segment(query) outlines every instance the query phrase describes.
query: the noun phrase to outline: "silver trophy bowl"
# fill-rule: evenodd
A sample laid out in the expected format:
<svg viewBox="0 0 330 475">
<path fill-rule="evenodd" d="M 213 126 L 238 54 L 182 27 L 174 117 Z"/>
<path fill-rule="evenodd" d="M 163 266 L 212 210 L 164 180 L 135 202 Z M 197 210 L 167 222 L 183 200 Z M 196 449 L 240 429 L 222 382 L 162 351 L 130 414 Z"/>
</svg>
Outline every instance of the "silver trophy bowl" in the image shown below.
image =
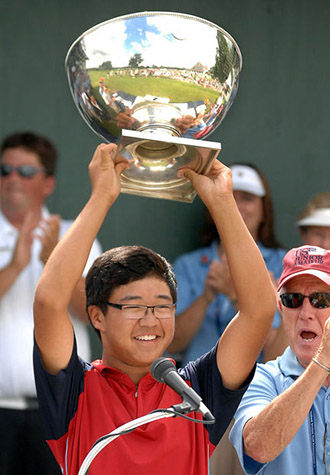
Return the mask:
<svg viewBox="0 0 330 475">
<path fill-rule="evenodd" d="M 241 53 L 234 39 L 224 30 L 211 22 L 191 15 L 169 12 L 142 12 L 110 19 L 86 31 L 72 44 L 66 56 L 65 65 L 72 96 L 81 115 L 92 130 L 105 141 L 118 144 L 118 152 L 131 162 L 131 167 L 122 173 L 122 192 L 146 196 L 191 202 L 196 194 L 188 180 L 177 176 L 179 167 L 187 166 L 199 173 L 206 174 L 221 149 L 220 143 L 202 140 L 209 136 L 221 123 L 228 111 L 236 95 L 242 62 Z"/>
</svg>

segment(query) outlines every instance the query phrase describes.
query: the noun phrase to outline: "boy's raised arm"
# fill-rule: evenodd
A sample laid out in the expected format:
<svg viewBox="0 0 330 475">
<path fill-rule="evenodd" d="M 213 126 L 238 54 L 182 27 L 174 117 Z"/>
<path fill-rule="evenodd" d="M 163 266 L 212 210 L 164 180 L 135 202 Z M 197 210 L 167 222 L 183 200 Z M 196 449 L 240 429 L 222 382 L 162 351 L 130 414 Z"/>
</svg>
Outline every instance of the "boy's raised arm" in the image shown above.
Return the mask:
<svg viewBox="0 0 330 475">
<path fill-rule="evenodd" d="M 102 144 L 97 147 L 89 167 L 89 171 L 92 188 L 90 198 L 70 228 L 57 245 L 46 264 L 36 291 L 34 303 L 34 313 L 35 337 L 44 365 L 48 372 L 56 374 L 67 365 L 71 356 L 73 344 L 73 331 L 71 322 L 68 312 L 68 307 L 75 287 L 79 281 L 86 263 L 93 242 L 109 209 L 119 195 L 120 189 L 120 173 L 129 166 L 128 162 L 120 157 L 114 162 L 113 158 L 116 151 L 116 146 L 112 144 Z"/>
<path fill-rule="evenodd" d="M 240 387 L 249 375 L 255 363 L 271 327 L 276 307 L 276 300 L 275 291 L 265 264 L 257 245 L 247 229 L 238 209 L 232 191 L 231 170 L 220 162 L 216 160 L 207 176 L 199 175 L 189 169 L 181 169 L 181 173 L 189 179 L 200 197 L 209 210 L 215 223 L 226 253 L 229 268 L 238 302 L 239 311 L 236 316 L 230 323 L 221 337 L 218 347 L 217 360 L 224 384 L 231 389 Z"/>
</svg>

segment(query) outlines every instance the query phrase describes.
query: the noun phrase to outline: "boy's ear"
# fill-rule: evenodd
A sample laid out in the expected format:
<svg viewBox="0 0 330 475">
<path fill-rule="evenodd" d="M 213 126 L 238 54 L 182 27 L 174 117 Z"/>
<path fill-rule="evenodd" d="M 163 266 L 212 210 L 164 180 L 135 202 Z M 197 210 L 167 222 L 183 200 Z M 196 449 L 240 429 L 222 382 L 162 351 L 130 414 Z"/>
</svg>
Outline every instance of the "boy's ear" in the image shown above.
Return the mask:
<svg viewBox="0 0 330 475">
<path fill-rule="evenodd" d="M 104 330 L 105 317 L 101 309 L 96 305 L 89 305 L 88 310 L 89 316 L 92 323 L 95 328 L 100 331 Z"/>
</svg>

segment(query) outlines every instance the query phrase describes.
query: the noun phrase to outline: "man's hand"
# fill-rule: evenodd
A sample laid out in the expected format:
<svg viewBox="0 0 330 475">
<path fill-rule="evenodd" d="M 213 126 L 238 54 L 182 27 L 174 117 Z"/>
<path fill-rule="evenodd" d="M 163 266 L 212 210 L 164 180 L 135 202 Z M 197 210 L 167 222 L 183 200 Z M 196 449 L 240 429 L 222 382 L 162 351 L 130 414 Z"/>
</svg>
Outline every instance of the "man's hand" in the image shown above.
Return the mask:
<svg viewBox="0 0 330 475">
<path fill-rule="evenodd" d="M 113 144 L 100 144 L 97 148 L 89 165 L 89 171 L 92 188 L 92 195 L 98 194 L 112 204 L 119 195 L 121 186 L 120 183 L 120 176 L 123 171 L 130 166 L 129 162 L 120 155 L 116 155 L 117 147 Z"/>
<path fill-rule="evenodd" d="M 324 325 L 324 329 L 320 346 L 315 357 L 321 363 L 327 367 L 330 368 L 330 318 L 329 316 Z"/>
<path fill-rule="evenodd" d="M 40 255 L 40 259 L 45 265 L 51 253 L 55 247 L 58 241 L 59 236 L 60 222 L 60 215 L 51 215 L 50 218 L 41 221 L 40 226 L 42 233 L 37 236 L 41 242 L 42 248 Z"/>
<path fill-rule="evenodd" d="M 38 223 L 38 218 L 32 211 L 27 213 L 24 219 L 22 226 L 20 230 L 11 262 L 11 266 L 19 273 L 27 266 L 30 261 L 31 255 L 31 248 L 33 240 L 33 232 L 36 227 Z"/>
</svg>

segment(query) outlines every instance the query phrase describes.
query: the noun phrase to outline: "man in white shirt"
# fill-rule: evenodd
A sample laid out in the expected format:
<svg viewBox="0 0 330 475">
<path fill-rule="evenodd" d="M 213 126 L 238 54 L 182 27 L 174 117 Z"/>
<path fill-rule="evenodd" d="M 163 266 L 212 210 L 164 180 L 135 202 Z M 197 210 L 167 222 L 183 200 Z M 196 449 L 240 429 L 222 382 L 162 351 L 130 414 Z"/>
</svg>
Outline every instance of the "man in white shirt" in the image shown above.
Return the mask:
<svg viewBox="0 0 330 475">
<path fill-rule="evenodd" d="M 56 244 L 71 224 L 71 221 L 61 219 L 60 215 L 51 215 L 45 206 L 46 199 L 53 192 L 55 185 L 55 169 L 57 157 L 56 149 L 48 139 L 28 132 L 12 134 L 3 140 L 0 161 L 0 353 L 2 364 L 0 375 L 0 470 L 7 475 L 47 473 L 49 475 L 60 473 L 51 453 L 45 442 L 39 419 L 39 414 L 34 381 L 32 359 L 33 337 L 33 302 L 35 290 L 45 263 Z M 76 334 L 79 354 L 85 359 L 90 360 L 90 346 L 87 325 L 87 315 L 85 309 L 84 278 L 81 277 L 71 302 L 71 311 Z M 86 270 L 101 252 L 100 244 L 95 240 L 90 255 Z"/>
</svg>

